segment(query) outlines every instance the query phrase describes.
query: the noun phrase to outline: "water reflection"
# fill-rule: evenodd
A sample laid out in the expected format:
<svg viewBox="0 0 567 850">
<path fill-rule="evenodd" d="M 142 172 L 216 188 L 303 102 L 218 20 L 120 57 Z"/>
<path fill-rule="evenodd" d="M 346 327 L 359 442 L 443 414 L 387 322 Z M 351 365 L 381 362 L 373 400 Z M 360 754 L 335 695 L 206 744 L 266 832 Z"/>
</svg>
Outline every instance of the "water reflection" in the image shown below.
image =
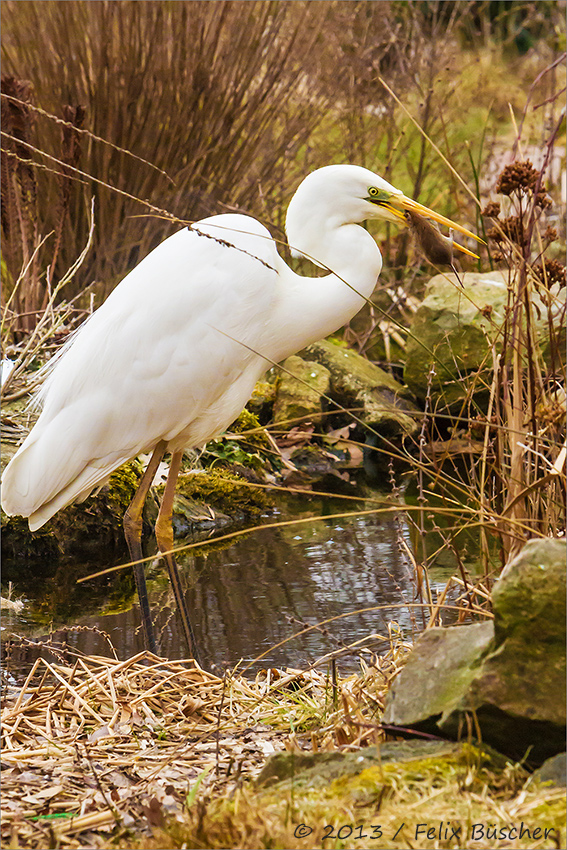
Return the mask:
<svg viewBox="0 0 567 850">
<path fill-rule="evenodd" d="M 373 606 L 395 606 L 415 600 L 414 576 L 405 559 L 402 543 L 410 544 L 410 533 L 403 514 L 382 513 L 336 518 L 324 514 L 375 507 L 369 504 L 311 499 L 308 505 L 310 515 L 320 516 L 314 523 L 265 528 L 239 538 L 225 548 L 211 549 L 205 554 L 184 553 L 178 560 L 198 643 L 205 665 L 232 666 L 242 659 L 245 664 L 269 650 L 258 666 L 303 666 L 339 646 L 375 632 L 387 636 L 389 622 L 396 620 L 408 638 L 422 627 L 421 616 L 410 607 L 386 607 L 373 611 L 358 611 Z M 50 582 L 26 582 L 25 592 L 31 603 L 28 609 L 36 612 L 44 623 L 51 613 L 55 627 L 61 625 L 61 611 L 66 611 L 65 623 L 98 628 L 108 633 L 120 659 L 144 649 L 137 606 L 134 602 L 132 578 L 129 571 L 81 586 L 83 616 L 70 615 L 70 603 L 63 605 L 56 571 Z M 156 617 L 160 653 L 172 658 L 184 657 L 186 652 L 173 608 L 173 601 L 165 570 L 155 564 L 149 569 L 151 605 Z M 87 654 L 109 655 L 110 650 L 103 636 L 95 631 L 68 631 L 57 635 Z M 304 624 L 312 625 L 351 611 L 349 616 L 326 625 L 327 634 L 317 629 L 276 646 L 301 630 Z M 118 611 L 117 582 L 128 592 L 128 609 Z M 21 618 L 12 629 L 17 633 L 38 631 L 32 618 L 27 624 Z M 70 585 L 69 574 L 62 567 L 58 571 Z M 290 519 L 287 512 L 275 518 Z"/>
<path fill-rule="evenodd" d="M 331 520 L 321 520 L 311 525 L 262 530 L 225 551 L 213 552 L 194 560 L 194 584 L 189 596 L 196 612 L 195 623 L 206 658 L 219 661 L 219 647 L 227 663 L 234 663 L 240 658 L 249 660 L 301 630 L 303 623 L 311 625 L 357 609 L 403 601 L 403 591 L 410 600 L 414 591 L 408 587 L 408 572 L 399 552 L 394 525 L 389 517 L 379 516 L 341 519 L 339 525 Z M 332 639 L 315 630 L 271 651 L 268 657 L 272 664 L 304 664 L 337 647 L 334 640 L 349 643 L 367 634 L 378 631 L 386 634 L 392 611 L 376 611 L 356 614 L 328 625 Z M 394 615 L 409 626 L 408 612 L 402 610 Z M 169 645 L 168 650 L 176 651 L 177 647 Z"/>
</svg>

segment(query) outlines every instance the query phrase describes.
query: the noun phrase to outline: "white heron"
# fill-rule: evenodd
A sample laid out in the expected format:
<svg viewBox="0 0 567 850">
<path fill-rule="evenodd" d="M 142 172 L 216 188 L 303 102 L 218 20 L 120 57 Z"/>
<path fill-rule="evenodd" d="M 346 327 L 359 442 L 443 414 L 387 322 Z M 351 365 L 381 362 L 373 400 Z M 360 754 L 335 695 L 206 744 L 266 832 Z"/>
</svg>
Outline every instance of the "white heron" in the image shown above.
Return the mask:
<svg viewBox="0 0 567 850">
<path fill-rule="evenodd" d="M 374 290 L 382 265 L 382 256 L 372 236 L 358 224 L 374 218 L 405 224 L 404 211 L 418 213 L 474 238 L 474 234 L 411 199 L 371 171 L 355 165 L 330 165 L 310 173 L 298 187 L 287 210 L 286 233 L 294 254 L 307 256 L 330 273 L 314 279 L 298 275 L 284 263 L 268 230 L 252 217 L 238 214 L 215 215 L 184 228 L 165 240 L 132 270 L 66 344 L 40 390 L 41 416 L 5 470 L 2 482 L 2 505 L 7 514 L 28 517 L 31 531 L 41 528 L 59 509 L 83 499 L 106 482 L 113 471 L 142 452 L 153 454 L 123 522 L 132 562 L 141 559 L 142 507 L 165 451 L 171 452 L 171 465 L 155 528 L 158 547 L 165 557 L 190 653 L 195 647 L 174 558 L 172 523 L 173 494 L 185 447 L 200 447 L 228 427 L 242 410 L 259 378 L 273 363 L 336 331 L 356 314 Z M 143 567 L 138 563 L 135 573 L 147 647 L 155 648 Z"/>
</svg>

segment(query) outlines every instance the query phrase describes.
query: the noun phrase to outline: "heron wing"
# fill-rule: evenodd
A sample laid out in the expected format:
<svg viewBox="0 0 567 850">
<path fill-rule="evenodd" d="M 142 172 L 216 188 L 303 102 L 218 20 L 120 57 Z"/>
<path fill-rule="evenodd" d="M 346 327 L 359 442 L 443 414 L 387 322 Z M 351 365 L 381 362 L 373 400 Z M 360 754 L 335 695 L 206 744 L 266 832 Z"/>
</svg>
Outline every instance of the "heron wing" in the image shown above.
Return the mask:
<svg viewBox="0 0 567 850">
<path fill-rule="evenodd" d="M 6 470 L 3 480 L 3 506 L 8 514 L 35 515 L 34 524 L 37 528 L 62 507 L 85 495 L 124 462 L 163 440 L 199 445 L 227 427 L 245 403 L 256 379 L 270 365 L 245 346 L 261 351 L 270 332 L 269 319 L 276 299 L 278 271 L 282 263 L 266 228 L 244 215 L 216 216 L 197 224 L 199 231 L 184 229 L 163 242 L 121 282 L 101 307 L 79 330 L 47 379 L 41 394 L 43 409 L 38 422 Z"/>
</svg>

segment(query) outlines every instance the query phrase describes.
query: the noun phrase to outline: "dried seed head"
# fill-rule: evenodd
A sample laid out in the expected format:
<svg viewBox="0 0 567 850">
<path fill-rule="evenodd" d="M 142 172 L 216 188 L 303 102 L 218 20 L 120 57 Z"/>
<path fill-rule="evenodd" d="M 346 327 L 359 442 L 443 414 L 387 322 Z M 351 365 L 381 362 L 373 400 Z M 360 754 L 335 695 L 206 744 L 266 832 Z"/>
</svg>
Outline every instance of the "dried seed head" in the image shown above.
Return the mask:
<svg viewBox="0 0 567 850">
<path fill-rule="evenodd" d="M 511 216 L 500 222 L 499 228 L 492 228 L 487 231 L 487 236 L 491 239 L 498 243 L 504 242 L 507 240 L 521 244 L 523 240 L 523 223 L 521 217 L 517 216 Z"/>
<path fill-rule="evenodd" d="M 536 206 L 543 208 L 541 209 L 546 209 L 552 206 L 552 200 L 547 194 L 544 189 L 543 191 L 538 192 L 536 196 L 535 201 Z"/>
<path fill-rule="evenodd" d="M 484 217 L 488 217 L 497 218 L 501 210 L 500 203 L 496 201 L 490 201 L 482 211 L 481 214 Z"/>
<path fill-rule="evenodd" d="M 498 180 L 496 187 L 497 192 L 508 196 L 516 192 L 520 192 L 529 190 L 534 191 L 540 173 L 534 167 L 530 160 L 526 160 L 521 162 L 516 162 L 506 166 L 503 170 Z"/>
<path fill-rule="evenodd" d="M 538 263 L 533 269 L 534 273 L 540 281 L 548 286 L 558 283 L 562 287 L 566 286 L 567 278 L 567 269 L 559 260 L 544 259 L 542 263 Z"/>
</svg>

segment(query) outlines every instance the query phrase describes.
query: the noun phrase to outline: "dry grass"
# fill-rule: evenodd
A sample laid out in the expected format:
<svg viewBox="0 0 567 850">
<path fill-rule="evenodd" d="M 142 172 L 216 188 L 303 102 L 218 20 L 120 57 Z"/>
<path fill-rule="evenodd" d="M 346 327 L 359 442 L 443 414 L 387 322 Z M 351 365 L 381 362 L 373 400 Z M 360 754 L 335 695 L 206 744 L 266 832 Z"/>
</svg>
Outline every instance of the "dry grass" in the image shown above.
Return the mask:
<svg viewBox="0 0 567 850">
<path fill-rule="evenodd" d="M 147 215 L 146 201 L 185 221 L 232 209 L 249 209 L 261 214 L 281 205 L 282 193 L 294 172 L 293 157 L 322 116 L 328 102 L 320 88 L 315 46 L 328 19 L 329 6 L 315 11 L 309 3 L 266 3 L 194 2 L 190 4 L 53 2 L 47 7 L 25 1 L 4 4 L 3 72 L 33 79 L 33 89 L 19 83 L 24 103 L 4 100 L 4 111 L 21 115 L 26 128 L 16 144 L 11 124 L 2 131 L 12 183 L 33 180 L 33 200 L 22 227 L 9 226 L 10 278 L 18 275 L 18 242 L 29 252 L 40 233 L 54 233 L 36 265 L 55 264 L 55 279 L 70 265 L 88 229 L 86 198 L 94 194 L 97 222 L 94 247 L 79 281 L 103 281 L 106 295 L 119 278 L 172 231 L 171 222 Z M 65 111 L 81 105 L 81 121 L 61 122 Z M 16 221 L 16 199 L 5 210 Z M 309 80 L 305 96 L 297 98 L 297 88 Z"/>
<path fill-rule="evenodd" d="M 357 827 L 368 835 L 377 823 L 392 847 L 421 847 L 411 837 L 419 823 L 451 822 L 469 836 L 474 822 L 503 827 L 522 822 L 532 830 L 537 826 L 555 830 L 545 842 L 480 840 L 475 847 L 559 847 L 564 823 L 563 792 L 538 784 L 520 766 L 496 761 L 473 748 L 452 749 L 443 756 L 388 763 L 323 784 L 290 780 L 273 787 L 254 789 L 251 784 L 269 754 L 281 750 L 308 752 L 352 751 L 385 740 L 378 724 L 384 695 L 408 648 L 393 642 L 389 656 L 334 684 L 328 674 L 311 671 L 264 669 L 251 681 L 233 672 L 221 679 L 199 669 L 193 662 L 169 662 L 144 652 L 123 662 L 108 658 L 75 656 L 72 661 L 37 659 L 22 687 L 4 686 L 2 831 L 4 846 L 18 848 L 144 847 L 148 848 L 203 847 L 359 847 Z M 308 841 L 295 831 L 301 822 L 314 830 Z M 334 839 L 323 842 L 327 824 L 335 825 Z M 463 847 L 469 845 L 442 840 L 435 847 Z"/>
<path fill-rule="evenodd" d="M 298 736 L 318 751 L 334 749 L 338 743 L 351 750 L 380 738 L 377 722 L 384 692 L 399 663 L 391 658 L 357 676 L 343 679 L 333 687 L 328 675 L 314 671 L 264 669 L 251 681 L 233 672 L 221 679 L 202 670 L 192 662 L 170 662 L 145 652 L 126 660 L 78 656 L 71 662 L 37 659 L 20 689 L 4 683 L 2 719 L 3 773 L 2 827 L 6 846 L 45 847 L 46 835 L 60 847 L 90 846 L 91 836 L 97 835 L 96 847 L 109 829 L 132 827 L 141 818 L 160 824 L 166 816 L 182 817 L 188 793 L 198 777 L 210 794 L 228 793 L 257 774 L 267 755 L 275 751 L 298 747 Z M 64 657 L 65 653 L 52 647 L 52 652 Z M 154 806 L 157 821 L 148 814 Z"/>
</svg>

